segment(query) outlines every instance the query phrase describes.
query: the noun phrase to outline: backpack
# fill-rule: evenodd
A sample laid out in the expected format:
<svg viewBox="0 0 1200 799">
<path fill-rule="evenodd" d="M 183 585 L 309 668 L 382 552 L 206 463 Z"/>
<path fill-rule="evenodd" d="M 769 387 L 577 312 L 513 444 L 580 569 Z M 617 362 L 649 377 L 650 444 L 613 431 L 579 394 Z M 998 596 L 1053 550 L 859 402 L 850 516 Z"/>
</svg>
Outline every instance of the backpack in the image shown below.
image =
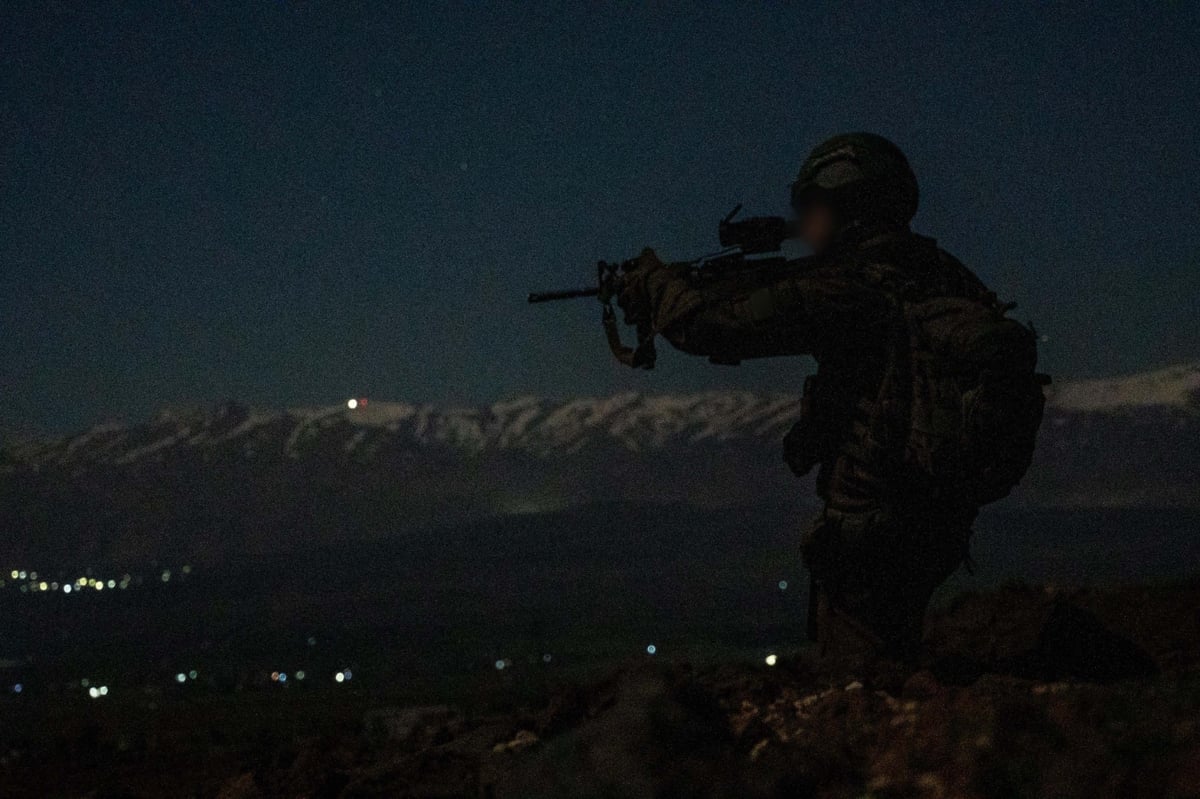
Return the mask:
<svg viewBox="0 0 1200 799">
<path fill-rule="evenodd" d="M 1006 497 L 1024 476 L 1031 462 L 1045 403 L 1043 388 L 1051 378 L 1036 371 L 1037 335 L 1033 328 L 1006 317 L 1013 306 L 999 304 L 990 292 L 976 297 L 946 296 L 900 298 L 904 329 L 888 384 L 893 395 L 884 401 L 889 408 L 901 407 L 908 422 L 900 421 L 904 469 L 931 495 L 980 506 Z"/>
</svg>

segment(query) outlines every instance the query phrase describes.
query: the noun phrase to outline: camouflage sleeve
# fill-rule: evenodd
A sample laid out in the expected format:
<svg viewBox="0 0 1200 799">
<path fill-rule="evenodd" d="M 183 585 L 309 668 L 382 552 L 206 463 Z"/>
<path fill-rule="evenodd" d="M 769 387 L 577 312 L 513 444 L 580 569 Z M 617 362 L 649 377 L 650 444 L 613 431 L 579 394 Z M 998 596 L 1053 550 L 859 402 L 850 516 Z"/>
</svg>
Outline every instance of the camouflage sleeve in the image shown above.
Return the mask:
<svg viewBox="0 0 1200 799">
<path fill-rule="evenodd" d="M 766 285 L 732 290 L 728 287 L 702 288 L 676 277 L 661 288 L 656 305 L 654 327 L 675 347 L 690 354 L 705 355 L 718 362 L 736 362 L 743 359 L 772 356 L 812 354 L 823 350 L 828 342 L 842 347 L 875 334 L 890 316 L 890 305 L 876 284 L 847 269 L 823 269 L 787 276 Z"/>
</svg>

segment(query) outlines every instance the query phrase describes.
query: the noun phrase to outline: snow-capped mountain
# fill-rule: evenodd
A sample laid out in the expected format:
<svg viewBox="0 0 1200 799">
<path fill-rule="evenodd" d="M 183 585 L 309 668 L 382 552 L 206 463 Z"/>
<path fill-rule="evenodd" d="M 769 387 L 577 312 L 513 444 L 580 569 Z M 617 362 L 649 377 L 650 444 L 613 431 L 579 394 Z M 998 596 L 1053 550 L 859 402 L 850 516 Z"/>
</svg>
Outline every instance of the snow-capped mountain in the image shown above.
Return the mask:
<svg viewBox="0 0 1200 799">
<path fill-rule="evenodd" d="M 127 466 L 143 460 L 162 461 L 179 449 L 201 452 L 241 448 L 246 457 L 282 457 L 297 459 L 327 451 L 334 442 L 344 455 L 361 460 L 398 445 L 422 449 L 443 448 L 469 456 L 502 451 L 522 452 L 551 459 L 589 447 L 615 447 L 634 452 L 745 440 L 772 441 L 779 439 L 799 415 L 799 395 L 781 394 L 762 396 L 746 392 L 708 392 L 689 395 L 644 395 L 628 393 L 605 398 L 583 398 L 558 403 L 524 396 L 480 408 L 442 408 L 398 402 L 362 401 L 312 408 L 265 412 L 230 403 L 214 409 L 164 409 L 149 423 L 126 426 L 108 423 L 58 440 L 25 443 L 9 447 L 10 458 L 37 467 Z M 1122 378 L 1084 380 L 1052 385 L 1048 391 L 1051 420 L 1082 414 L 1123 415 L 1140 412 L 1179 413 L 1182 420 L 1200 411 L 1200 364 L 1190 364 Z"/>
<path fill-rule="evenodd" d="M 796 480 L 781 462 L 779 442 L 799 414 L 799 396 L 709 391 L 691 395 L 623 395 L 556 402 L 526 396 L 476 409 L 375 401 L 268 412 L 229 403 L 214 409 L 169 409 L 142 425 L 102 425 L 62 439 L 8 445 L 0 454 L 0 532 L 14 548 L 85 550 L 107 555 L 155 549 L 271 551 L 313 540 L 387 536 L 405 530 L 511 513 L 536 512 L 595 503 L 681 503 L 709 508 L 811 502 L 811 482 Z M 1029 505 L 1200 505 L 1200 363 L 1121 378 L 1053 385 L 1034 469 L 1008 502 Z"/>
<path fill-rule="evenodd" d="M 1118 412 L 1132 409 L 1153 407 L 1200 410 L 1200 363 L 1173 366 L 1150 372 L 1126 377 L 1072 381 L 1053 388 L 1051 392 L 1051 405 L 1060 412 Z"/>
<path fill-rule="evenodd" d="M 439 408 L 429 405 L 355 400 L 353 409 L 345 403 L 332 406 L 264 412 L 229 403 L 213 410 L 168 409 L 146 424 L 127 426 L 105 424 L 67 438 L 12 447 L 9 452 L 19 461 L 41 467 L 127 466 L 142 461 L 163 461 L 181 449 L 201 453 L 240 448 L 247 457 L 284 457 L 298 460 L 333 447 L 343 455 L 362 460 L 389 448 L 448 449 L 469 457 L 497 451 L 523 452 L 549 458 L 594 446 L 612 446 L 636 452 L 736 439 L 778 439 L 799 415 L 799 397 L 790 395 L 760 397 L 746 392 L 710 392 L 683 396 L 645 396 L 632 393 L 597 399 L 578 399 L 558 404 L 527 396 L 481 408 Z"/>
</svg>

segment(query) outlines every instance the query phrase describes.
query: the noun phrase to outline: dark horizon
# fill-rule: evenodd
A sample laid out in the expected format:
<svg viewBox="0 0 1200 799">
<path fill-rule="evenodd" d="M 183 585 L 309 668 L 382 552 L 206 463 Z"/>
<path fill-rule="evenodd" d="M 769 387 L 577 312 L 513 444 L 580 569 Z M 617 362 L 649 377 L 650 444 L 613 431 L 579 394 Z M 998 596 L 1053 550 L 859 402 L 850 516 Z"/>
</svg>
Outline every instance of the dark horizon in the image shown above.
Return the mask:
<svg viewBox="0 0 1200 799">
<path fill-rule="evenodd" d="M 1190 141 L 1200 122 L 1200 7 L 1182 5 L 980 9 L 824 4 L 804 9 L 625 10 L 488 7 L 406 11 L 378 3 L 347 12 L 278 3 L 212 11 L 134 2 L 85 9 L 35 4 L 0 11 L 0 185 L 0 316 L 3 320 L 0 428 L 51 433 L 81 429 L 102 418 L 143 419 L 167 405 L 208 405 L 227 399 L 265 407 L 334 403 L 352 395 L 474 405 L 524 393 L 555 397 L 732 388 L 793 392 L 812 362 L 794 359 L 721 369 L 670 351 L 648 375 L 612 364 L 589 301 L 530 309 L 524 292 L 586 284 L 594 259 L 627 257 L 648 243 L 675 260 L 714 249 L 716 221 L 740 201 L 750 213 L 782 213 L 789 183 L 807 150 L 830 132 L 868 128 L 893 138 L 908 152 L 923 186 L 915 229 L 938 238 L 1044 333 L 1043 366 L 1058 379 L 1131 373 L 1200 358 L 1194 299 L 1200 292 L 1199 155 Z"/>
</svg>

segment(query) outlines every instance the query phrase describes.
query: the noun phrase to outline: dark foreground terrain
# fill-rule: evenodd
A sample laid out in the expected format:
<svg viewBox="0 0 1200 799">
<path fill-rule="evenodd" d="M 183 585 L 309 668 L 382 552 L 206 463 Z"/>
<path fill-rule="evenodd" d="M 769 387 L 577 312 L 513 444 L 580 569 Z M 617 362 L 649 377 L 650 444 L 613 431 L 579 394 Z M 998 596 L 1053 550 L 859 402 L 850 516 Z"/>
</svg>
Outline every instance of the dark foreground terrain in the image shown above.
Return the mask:
<svg viewBox="0 0 1200 799">
<path fill-rule="evenodd" d="M 1013 586 L 961 596 L 931 619 L 927 668 L 911 676 L 865 672 L 845 664 L 815 663 L 805 650 L 780 655 L 774 667 L 744 659 L 695 666 L 651 658 L 587 678 L 529 684 L 496 678 L 465 689 L 459 704 L 418 707 L 403 690 L 334 691 L 221 696 L 39 705 L 10 702 L 4 709 L 0 795 L 107 797 L 538 797 L 574 796 L 863 797 L 1200 797 L 1200 580 L 1156 586 L 1067 591 Z"/>
</svg>

